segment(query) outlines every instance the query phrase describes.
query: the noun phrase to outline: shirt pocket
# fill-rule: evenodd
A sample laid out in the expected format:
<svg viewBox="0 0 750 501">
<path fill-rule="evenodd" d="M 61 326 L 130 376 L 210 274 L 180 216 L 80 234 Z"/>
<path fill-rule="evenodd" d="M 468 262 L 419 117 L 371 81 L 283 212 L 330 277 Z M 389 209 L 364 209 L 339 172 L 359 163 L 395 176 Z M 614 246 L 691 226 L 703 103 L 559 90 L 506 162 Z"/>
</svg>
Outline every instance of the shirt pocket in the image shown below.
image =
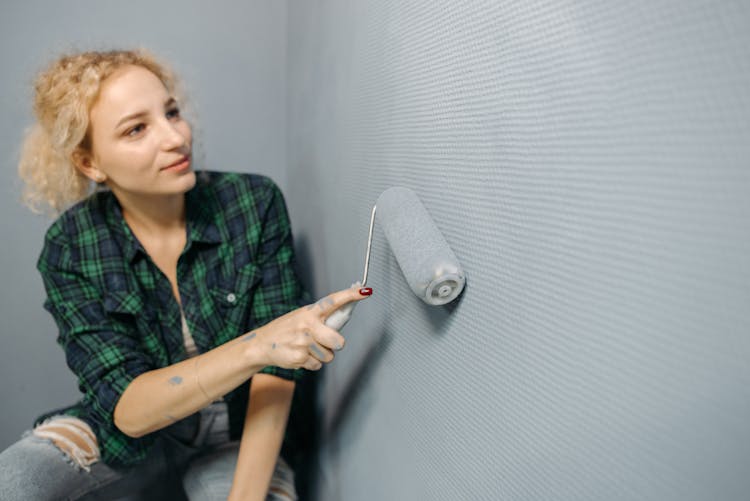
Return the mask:
<svg viewBox="0 0 750 501">
<path fill-rule="evenodd" d="M 255 289 L 262 278 L 258 267 L 251 263 L 245 265 L 234 273 L 234 275 L 224 282 L 218 284 L 210 289 L 210 293 L 213 298 L 214 303 L 220 311 L 226 314 L 237 311 L 246 311 L 251 307 L 252 294 Z"/>
<path fill-rule="evenodd" d="M 161 329 L 156 318 L 156 312 L 154 308 L 146 306 L 142 295 L 133 291 L 108 291 L 104 294 L 103 307 L 114 329 L 120 332 L 128 332 L 139 341 L 142 352 L 151 357 L 156 365 L 161 367 L 167 365 L 170 361 Z"/>
</svg>

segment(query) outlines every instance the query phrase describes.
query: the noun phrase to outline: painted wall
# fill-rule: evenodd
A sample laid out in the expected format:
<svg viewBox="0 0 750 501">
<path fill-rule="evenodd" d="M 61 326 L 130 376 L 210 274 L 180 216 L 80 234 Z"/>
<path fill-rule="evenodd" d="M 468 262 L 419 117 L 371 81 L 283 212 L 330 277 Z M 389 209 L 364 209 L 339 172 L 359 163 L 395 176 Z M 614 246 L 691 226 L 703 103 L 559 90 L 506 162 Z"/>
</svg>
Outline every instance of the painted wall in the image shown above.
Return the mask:
<svg viewBox="0 0 750 501">
<path fill-rule="evenodd" d="M 287 3 L 272 0 L 238 1 L 150 1 L 108 2 L 84 1 L 64 2 L 31 0 L 3 4 L 0 10 L 0 105 L 3 114 L 0 120 L 0 232 L 3 236 L 0 270 L 4 290 L 0 295 L 1 337 L 4 350 L 0 350 L 0 400 L 3 404 L 0 416 L 0 449 L 15 442 L 38 414 L 76 401 L 80 397 L 74 377 L 65 364 L 64 353 L 55 342 L 57 334 L 52 318 L 42 307 L 45 293 L 35 265 L 41 249 L 44 233 L 51 220 L 33 214 L 20 204 L 20 188 L 16 168 L 23 130 L 30 124 L 33 75 L 60 53 L 69 49 L 106 49 L 144 45 L 171 63 L 185 83 L 197 117 L 193 135 L 209 169 L 264 173 L 276 180 L 283 189 L 286 184 L 285 72 Z"/>
<path fill-rule="evenodd" d="M 317 491 L 324 500 L 432 499 L 640 499 L 747 499 L 750 456 L 750 223 L 750 63 L 750 12 L 745 1 L 710 2 L 370 1 L 290 2 L 288 14 L 288 198 L 297 237 L 311 257 L 310 279 L 318 294 L 347 286 L 361 275 L 370 207 L 385 188 L 396 185 L 414 188 L 466 269 L 468 284 L 461 301 L 451 307 L 428 307 L 411 294 L 380 229 L 376 227 L 369 283 L 375 292 L 345 329 L 348 346 L 325 372 L 321 406 L 325 422 Z"/>
<path fill-rule="evenodd" d="M 375 231 L 369 284 L 376 290 L 344 330 L 348 346 L 324 372 L 321 405 L 324 428 L 316 490 L 320 499 L 744 499 L 750 485 L 745 472 L 750 456 L 749 298 L 750 204 L 748 9 L 742 2 L 393 2 L 336 1 L 266 2 L 131 2 L 124 4 L 31 2 L 3 7 L 0 19 L 0 109 L 3 250 L 0 261 L 4 284 L 0 396 L 4 405 L 0 448 L 13 442 L 39 412 L 72 402 L 78 395 L 55 338 L 53 322 L 41 308 L 44 292 L 34 266 L 48 221 L 30 214 L 19 204 L 15 165 L 23 128 L 30 123 L 30 81 L 35 70 L 64 47 L 145 44 L 172 61 L 187 83 L 197 107 L 208 167 L 259 172 L 277 179 L 287 195 L 305 280 L 320 295 L 361 277 L 370 207 L 385 188 L 400 184 L 415 189 L 466 269 L 469 284 L 461 300 L 451 307 L 428 307 L 412 296 L 378 226 Z"/>
</svg>

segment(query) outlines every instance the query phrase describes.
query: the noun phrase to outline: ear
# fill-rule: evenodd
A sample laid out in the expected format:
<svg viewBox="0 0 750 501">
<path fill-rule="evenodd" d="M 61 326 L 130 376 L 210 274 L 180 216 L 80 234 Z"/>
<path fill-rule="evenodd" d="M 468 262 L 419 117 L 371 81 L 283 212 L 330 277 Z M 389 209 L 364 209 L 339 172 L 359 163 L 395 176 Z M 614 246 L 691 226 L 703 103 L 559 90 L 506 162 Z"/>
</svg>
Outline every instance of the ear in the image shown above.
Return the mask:
<svg viewBox="0 0 750 501">
<path fill-rule="evenodd" d="M 88 178 L 97 183 L 101 183 L 106 181 L 106 175 L 98 169 L 93 159 L 91 154 L 80 147 L 77 147 L 71 155 L 71 160 L 77 169 Z"/>
</svg>

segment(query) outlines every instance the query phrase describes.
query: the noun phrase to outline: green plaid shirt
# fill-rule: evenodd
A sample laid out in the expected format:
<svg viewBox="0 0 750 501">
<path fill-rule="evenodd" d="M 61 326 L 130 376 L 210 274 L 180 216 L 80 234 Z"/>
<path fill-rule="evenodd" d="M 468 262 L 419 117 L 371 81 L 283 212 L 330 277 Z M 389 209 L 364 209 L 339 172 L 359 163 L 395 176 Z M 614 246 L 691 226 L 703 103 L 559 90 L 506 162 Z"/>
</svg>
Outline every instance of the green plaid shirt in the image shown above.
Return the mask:
<svg viewBox="0 0 750 501">
<path fill-rule="evenodd" d="M 154 264 L 123 219 L 119 203 L 110 191 L 96 193 L 63 213 L 48 230 L 38 265 L 48 296 L 44 306 L 51 313 L 59 329 L 58 342 L 65 351 L 67 363 L 77 377 L 83 400 L 72 406 L 46 413 L 35 420 L 35 426 L 54 413 L 73 415 L 85 420 L 96 433 L 103 462 L 115 466 L 131 466 L 145 459 L 159 431 L 135 439 L 125 435 L 113 423 L 114 406 L 130 382 L 141 373 L 177 363 L 187 358 L 181 328 L 181 313 L 168 279 Z M 269 178 L 257 175 L 213 172 L 200 172 L 196 186 L 186 193 L 187 242 L 177 264 L 177 277 L 184 314 L 198 350 L 204 353 L 305 303 L 307 299 L 295 273 L 291 230 L 284 199 L 278 187 Z M 223 397 L 229 409 L 231 439 L 240 439 L 249 393 L 248 381 Z M 262 372 L 298 381 L 305 372 L 267 366 Z"/>
</svg>

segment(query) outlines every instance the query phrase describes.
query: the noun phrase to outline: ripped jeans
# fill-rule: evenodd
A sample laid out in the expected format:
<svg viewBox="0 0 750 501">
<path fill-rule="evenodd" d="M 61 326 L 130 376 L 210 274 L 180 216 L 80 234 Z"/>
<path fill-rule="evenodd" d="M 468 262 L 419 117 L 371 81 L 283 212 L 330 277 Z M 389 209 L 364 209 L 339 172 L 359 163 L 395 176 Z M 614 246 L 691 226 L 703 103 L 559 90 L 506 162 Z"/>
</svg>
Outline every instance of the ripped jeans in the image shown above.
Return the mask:
<svg viewBox="0 0 750 501">
<path fill-rule="evenodd" d="M 227 408 L 225 401 L 217 401 L 193 415 L 162 430 L 145 462 L 125 470 L 114 469 L 99 460 L 99 452 L 95 442 L 90 444 L 89 429 L 82 421 L 66 416 L 52 416 L 34 430 L 25 430 L 21 439 L 0 453 L 0 497 L 4 500 L 83 500 L 87 501 L 104 500 L 132 501 L 139 500 L 226 500 L 231 488 L 240 444 L 239 440 L 230 441 Z M 294 483 L 294 473 L 284 460 L 279 456 L 267 496 L 265 501 L 292 501 L 297 499 Z M 52 430 L 72 427 L 78 430 L 76 444 L 70 444 Z M 67 447 L 61 448 L 55 443 L 65 442 Z"/>
</svg>

